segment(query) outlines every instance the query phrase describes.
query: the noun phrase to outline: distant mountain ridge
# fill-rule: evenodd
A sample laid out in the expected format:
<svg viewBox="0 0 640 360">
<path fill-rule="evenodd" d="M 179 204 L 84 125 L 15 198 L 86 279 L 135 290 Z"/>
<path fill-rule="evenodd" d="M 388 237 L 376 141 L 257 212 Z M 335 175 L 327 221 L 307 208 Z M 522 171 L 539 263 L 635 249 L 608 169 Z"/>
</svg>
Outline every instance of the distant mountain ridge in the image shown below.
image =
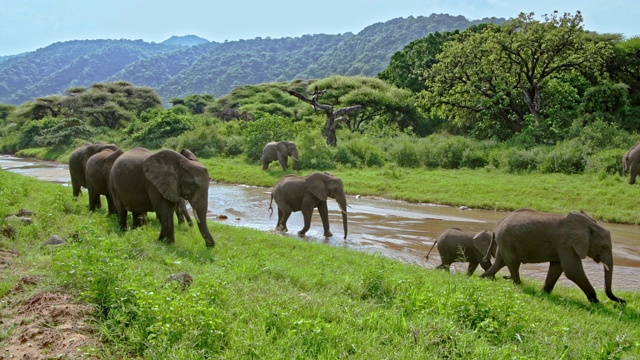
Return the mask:
<svg viewBox="0 0 640 360">
<path fill-rule="evenodd" d="M 148 86 L 157 90 L 165 103 L 174 97 L 183 97 L 190 94 L 211 94 L 217 97 L 227 94 L 233 88 L 240 85 L 299 79 L 321 78 L 336 74 L 352 76 L 375 76 L 387 67 L 391 56 L 409 43 L 436 31 L 442 32 L 465 29 L 474 24 L 491 22 L 500 23 L 506 19 L 489 18 L 470 21 L 463 17 L 444 14 L 433 14 L 429 16 L 398 18 L 368 26 L 357 34 L 350 33 L 333 35 L 319 34 L 275 39 L 259 37 L 251 40 L 228 41 L 223 43 L 211 42 L 194 35 L 174 36 L 161 43 L 151 43 L 140 40 L 78 40 L 56 43 L 36 51 L 0 59 L 0 103 L 18 104 L 39 97 L 62 93 L 69 88 L 107 81 L 126 81 L 138 86 Z"/>
</svg>

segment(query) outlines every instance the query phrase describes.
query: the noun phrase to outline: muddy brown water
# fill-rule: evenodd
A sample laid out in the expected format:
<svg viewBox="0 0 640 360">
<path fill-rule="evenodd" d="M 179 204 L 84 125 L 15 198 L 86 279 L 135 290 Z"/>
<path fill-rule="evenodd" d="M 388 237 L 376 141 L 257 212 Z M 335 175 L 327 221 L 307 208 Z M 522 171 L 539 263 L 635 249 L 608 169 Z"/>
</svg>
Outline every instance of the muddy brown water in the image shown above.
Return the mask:
<svg viewBox="0 0 640 360">
<path fill-rule="evenodd" d="M 347 240 L 343 240 L 342 221 L 339 208 L 335 201 L 329 200 L 330 225 L 334 236 L 330 238 L 323 237 L 321 221 L 316 210 L 313 215 L 311 228 L 302 241 L 312 241 L 369 253 L 376 253 L 402 262 L 411 263 L 427 268 L 434 268 L 441 263 L 435 247 L 426 262 L 425 257 L 438 235 L 448 228 L 455 227 L 470 231 L 491 230 L 496 223 L 508 214 L 504 212 L 460 208 L 431 204 L 417 204 L 371 197 L 349 196 L 349 232 Z M 274 213 L 271 219 L 268 212 L 271 188 L 216 183 L 211 182 L 209 194 L 209 218 L 213 221 L 271 232 L 276 227 L 277 207 L 273 203 Z M 613 284 L 613 290 L 640 291 L 640 226 L 599 222 L 611 231 L 615 264 Z M 0 156 L 0 167 L 5 170 L 68 186 L 70 181 L 66 164 L 21 159 L 8 156 Z M 602 291 L 604 284 L 603 266 L 588 258 L 582 261 L 588 277 L 595 288 Z M 521 276 L 545 281 L 548 263 L 538 264 L 522 264 Z M 295 233 L 304 226 L 300 212 L 292 214 L 288 223 L 289 235 L 298 238 Z M 466 272 L 466 264 L 456 263 L 451 267 L 454 272 Z M 563 275 L 558 283 L 571 286 L 576 286 Z M 476 271 L 476 276 L 482 272 L 480 266 Z M 226 220 L 219 219 L 220 215 L 226 215 Z M 508 273 L 505 267 L 502 272 Z"/>
</svg>

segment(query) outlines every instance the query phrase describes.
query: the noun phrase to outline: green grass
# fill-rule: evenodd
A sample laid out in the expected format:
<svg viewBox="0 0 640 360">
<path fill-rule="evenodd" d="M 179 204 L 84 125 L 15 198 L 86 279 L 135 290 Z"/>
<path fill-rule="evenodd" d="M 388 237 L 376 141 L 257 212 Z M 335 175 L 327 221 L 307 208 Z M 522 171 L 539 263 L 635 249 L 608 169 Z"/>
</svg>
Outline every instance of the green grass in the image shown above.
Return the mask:
<svg viewBox="0 0 640 360">
<path fill-rule="evenodd" d="M 353 195 L 375 196 L 421 203 L 430 203 L 507 211 L 523 208 L 531 208 L 536 210 L 563 213 L 580 210 L 585 210 L 595 218 L 610 222 L 633 224 L 640 224 L 640 214 L 637 200 L 640 195 L 640 186 L 627 184 L 628 179 L 615 175 L 598 175 L 588 174 L 576 175 L 554 174 L 512 174 L 486 169 L 468 170 L 426 169 L 422 168 L 412 169 L 393 166 L 376 168 L 355 169 L 341 168 L 330 171 L 343 180 L 346 192 Z M 259 164 L 248 164 L 240 159 L 216 158 L 201 160 L 207 165 L 211 177 L 217 181 L 246 184 L 269 187 L 273 186 L 281 176 L 286 174 L 274 164 L 266 171 L 262 171 Z M 300 171 L 299 174 L 308 174 L 313 171 Z"/>
<path fill-rule="evenodd" d="M 629 302 L 624 308 L 607 300 L 601 288 L 597 293 L 603 304 L 591 305 L 576 286 L 558 286 L 550 296 L 542 293 L 540 283 L 526 279 L 520 288 L 505 280 L 488 280 L 422 268 L 363 253 L 254 230 L 209 223 L 218 245 L 208 250 L 196 229 L 176 226 L 176 245 L 170 246 L 157 241 L 159 226 L 153 219 L 143 228 L 122 234 L 117 229 L 116 218 L 107 216 L 104 209 L 89 215 L 84 199 L 73 201 L 70 188 L 0 171 L 0 214 L 11 214 L 24 207 L 36 212 L 33 225 L 16 225 L 0 219 L 0 227 L 14 227 L 16 238 L 0 237 L 0 249 L 15 249 L 21 255 L 14 258 L 15 272 L 43 276 L 37 287 L 66 289 L 83 301 L 96 304 L 95 316 L 97 333 L 105 343 L 102 358 L 202 359 L 275 358 L 432 359 L 503 359 L 524 358 L 547 359 L 631 359 L 640 357 L 640 292 L 613 291 Z M 385 195 L 409 193 L 418 185 L 411 182 L 427 171 L 388 169 L 361 172 L 336 171 L 349 186 L 362 191 L 367 180 L 380 175 L 399 180 L 392 186 L 379 179 L 371 189 Z M 454 180 L 461 184 L 466 176 L 446 171 L 434 171 L 434 179 L 424 182 L 422 193 L 429 197 L 444 193 L 443 189 L 430 190 Z M 226 161 L 221 164 L 237 170 L 240 175 L 266 182 L 277 179 L 281 175 Z M 194 283 L 185 291 L 166 278 L 176 272 L 190 272 Z M 69 242 L 60 247 L 40 247 L 43 242 L 55 233 Z M 19 279 L 1 272 L 0 289 L 11 288 Z M 11 331 L 0 326 L 0 346 Z M 468 193 L 492 180 L 473 182 Z M 210 165 L 212 176 L 216 177 L 217 167 Z M 463 198 L 464 192 L 459 189 L 456 196 Z M 550 177 L 556 181 L 564 181 L 562 177 Z"/>
</svg>

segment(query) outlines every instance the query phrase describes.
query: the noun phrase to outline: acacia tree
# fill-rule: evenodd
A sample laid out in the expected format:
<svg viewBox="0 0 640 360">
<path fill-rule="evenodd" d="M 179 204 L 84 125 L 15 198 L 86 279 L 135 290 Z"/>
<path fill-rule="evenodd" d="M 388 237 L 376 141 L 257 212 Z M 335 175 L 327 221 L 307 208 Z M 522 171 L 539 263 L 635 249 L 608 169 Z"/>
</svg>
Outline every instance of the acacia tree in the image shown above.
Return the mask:
<svg viewBox="0 0 640 360">
<path fill-rule="evenodd" d="M 326 118 L 325 126 L 322 133 L 326 140 L 326 143 L 331 146 L 336 146 L 337 142 L 336 131 L 339 124 L 347 120 L 347 114 L 354 111 L 360 110 L 363 107 L 360 105 L 356 105 L 345 107 L 335 111 L 333 106 L 328 104 L 322 104 L 318 102 L 319 98 L 326 93 L 327 90 L 319 90 L 316 85 L 316 88 L 310 99 L 294 90 L 287 90 L 288 93 L 311 105 L 314 110 L 323 112 L 325 114 Z"/>
<path fill-rule="evenodd" d="M 533 20 L 534 13 L 524 14 L 500 26 L 489 25 L 479 33 L 465 31 L 452 41 L 445 44 L 443 51 L 437 57 L 438 62 L 427 72 L 426 77 L 429 87 L 423 94 L 423 104 L 464 127 L 488 126 L 477 122 L 498 120 L 511 134 L 519 132 L 524 128 L 526 115 L 530 115 L 537 126 L 541 126 L 541 119 L 544 114 L 544 102 L 541 95 L 548 82 L 556 76 L 573 71 L 595 73 L 599 72 L 611 52 L 610 43 L 595 41 L 588 37 L 582 27 L 583 18 L 579 11 L 574 16 L 567 13 L 560 17 L 557 13 L 542 16 L 544 21 Z"/>
</svg>

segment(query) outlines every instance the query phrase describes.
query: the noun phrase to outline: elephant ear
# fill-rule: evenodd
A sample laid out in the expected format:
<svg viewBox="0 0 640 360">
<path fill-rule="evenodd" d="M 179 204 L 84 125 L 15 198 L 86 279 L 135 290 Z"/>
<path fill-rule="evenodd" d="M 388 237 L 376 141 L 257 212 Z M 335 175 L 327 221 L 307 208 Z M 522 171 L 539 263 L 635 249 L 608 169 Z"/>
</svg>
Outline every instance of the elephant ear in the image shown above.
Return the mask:
<svg viewBox="0 0 640 360">
<path fill-rule="evenodd" d="M 120 149 L 117 150 L 112 152 L 105 160 L 107 162 L 112 163 L 119 157 L 123 154 L 123 151 Z"/>
<path fill-rule="evenodd" d="M 322 201 L 327 201 L 328 198 L 325 183 L 326 175 L 319 173 L 315 173 L 308 176 L 305 180 L 305 188 L 310 192 L 317 198 Z"/>
<path fill-rule="evenodd" d="M 565 231 L 568 244 L 571 245 L 581 259 L 583 259 L 588 255 L 590 246 L 591 225 L 588 223 L 593 221 L 583 214 L 573 212 L 568 214 L 565 221 Z"/>
<path fill-rule="evenodd" d="M 179 190 L 179 160 L 188 161 L 183 156 L 176 152 L 171 150 L 162 150 L 146 158 L 143 163 L 143 170 L 146 177 L 158 190 L 165 198 L 172 202 L 178 203 L 180 197 Z"/>
<path fill-rule="evenodd" d="M 281 141 L 277 143 L 276 148 L 278 152 L 279 153 L 286 157 L 289 153 L 289 150 L 286 142 L 285 141 Z"/>
<path fill-rule="evenodd" d="M 491 241 L 491 237 L 489 233 L 485 230 L 483 230 L 475 235 L 473 238 L 473 243 L 477 250 L 478 250 L 484 255 L 487 251 L 489 248 Z"/>
</svg>

